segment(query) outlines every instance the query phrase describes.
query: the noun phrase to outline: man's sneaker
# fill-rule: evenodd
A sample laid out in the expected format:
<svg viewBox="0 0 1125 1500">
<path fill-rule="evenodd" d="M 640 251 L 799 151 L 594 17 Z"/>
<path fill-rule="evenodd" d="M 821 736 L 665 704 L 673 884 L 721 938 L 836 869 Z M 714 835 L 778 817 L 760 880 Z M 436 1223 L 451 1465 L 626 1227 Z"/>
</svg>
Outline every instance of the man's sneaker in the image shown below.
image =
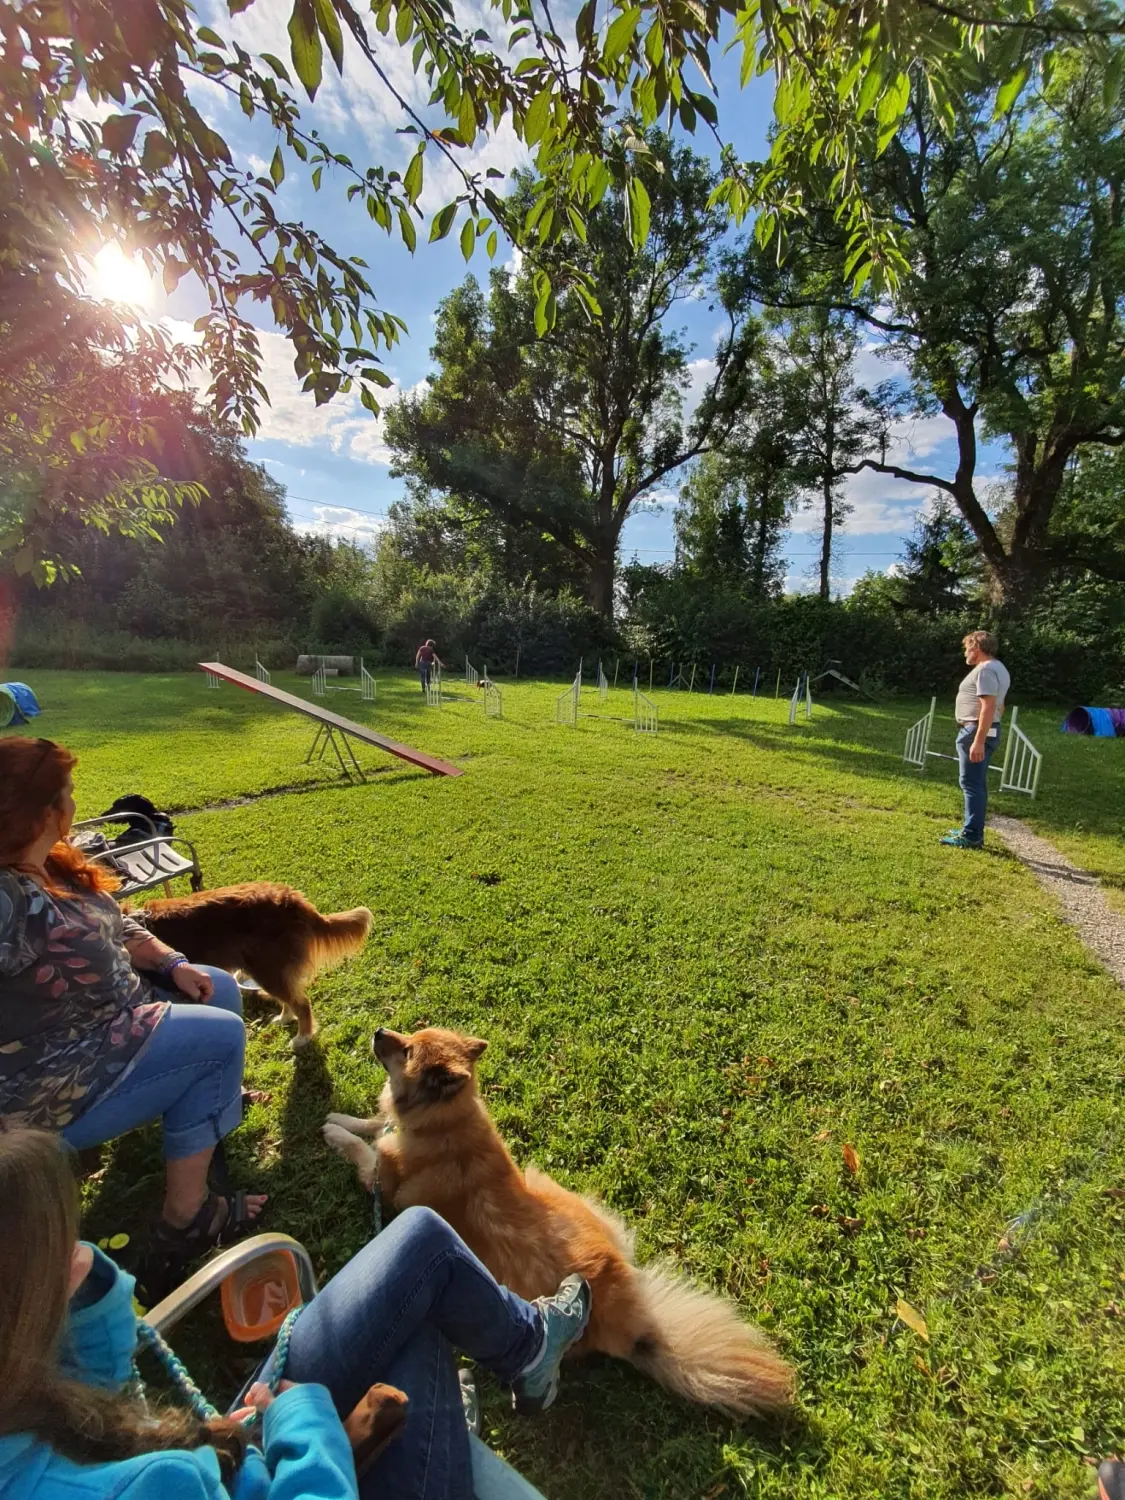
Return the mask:
<svg viewBox="0 0 1125 1500">
<path fill-rule="evenodd" d="M 543 1317 L 544 1335 L 542 1347 L 532 1363 L 525 1368 L 512 1384 L 513 1408 L 521 1414 L 533 1414 L 546 1410 L 553 1402 L 558 1392 L 560 1363 L 564 1354 L 584 1333 L 590 1316 L 591 1292 L 588 1283 L 576 1274 L 566 1277 L 554 1296 L 537 1298 L 535 1302 Z"/>
<path fill-rule="evenodd" d="M 966 838 L 960 830 L 948 834 L 939 840 L 942 845 L 966 849 L 980 850 L 984 847 L 982 842 L 974 842 Z"/>
</svg>

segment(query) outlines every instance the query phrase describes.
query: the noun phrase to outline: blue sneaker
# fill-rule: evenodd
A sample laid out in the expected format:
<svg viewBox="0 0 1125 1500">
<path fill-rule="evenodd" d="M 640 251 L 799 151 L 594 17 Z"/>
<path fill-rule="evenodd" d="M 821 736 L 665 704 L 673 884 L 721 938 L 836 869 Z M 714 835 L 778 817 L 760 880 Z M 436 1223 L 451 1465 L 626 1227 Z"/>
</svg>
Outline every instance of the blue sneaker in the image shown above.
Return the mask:
<svg viewBox="0 0 1125 1500">
<path fill-rule="evenodd" d="M 566 1351 L 582 1337 L 590 1320 L 591 1292 L 588 1283 L 576 1274 L 566 1277 L 553 1296 L 534 1299 L 544 1319 L 544 1337 L 542 1347 L 532 1363 L 523 1370 L 512 1384 L 513 1407 L 517 1412 L 527 1415 L 544 1411 L 553 1403 L 558 1391 L 560 1362 Z"/>
<path fill-rule="evenodd" d="M 966 849 L 979 850 L 984 849 L 983 840 L 979 842 L 970 841 L 961 831 L 952 831 L 940 840 L 941 844 L 948 846 Z"/>
</svg>

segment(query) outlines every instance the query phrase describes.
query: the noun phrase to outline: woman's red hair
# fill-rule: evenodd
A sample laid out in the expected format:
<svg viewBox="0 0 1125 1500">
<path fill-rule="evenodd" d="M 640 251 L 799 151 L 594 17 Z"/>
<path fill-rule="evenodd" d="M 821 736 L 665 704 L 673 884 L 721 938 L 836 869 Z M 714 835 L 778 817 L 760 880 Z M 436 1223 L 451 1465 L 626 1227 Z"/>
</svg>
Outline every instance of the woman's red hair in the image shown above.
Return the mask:
<svg viewBox="0 0 1125 1500">
<path fill-rule="evenodd" d="M 24 870 L 26 850 L 42 835 L 52 809 L 58 804 L 78 757 L 50 740 L 14 736 L 0 739 L 0 866 Z M 77 888 L 95 892 L 114 891 L 120 883 L 110 872 L 89 861 L 79 850 L 63 840 L 53 846 L 44 865 L 50 893 L 66 897 Z"/>
</svg>

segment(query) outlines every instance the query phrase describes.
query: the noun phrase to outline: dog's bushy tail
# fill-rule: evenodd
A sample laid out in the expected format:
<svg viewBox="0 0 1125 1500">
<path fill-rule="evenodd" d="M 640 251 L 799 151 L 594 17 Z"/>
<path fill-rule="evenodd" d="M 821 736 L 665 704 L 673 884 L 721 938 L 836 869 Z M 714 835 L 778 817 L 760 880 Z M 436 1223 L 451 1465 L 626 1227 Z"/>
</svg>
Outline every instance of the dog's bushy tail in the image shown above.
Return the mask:
<svg viewBox="0 0 1125 1500">
<path fill-rule="evenodd" d="M 348 911 L 331 914 L 317 914 L 319 925 L 314 929 L 312 946 L 314 962 L 318 970 L 341 960 L 355 953 L 365 942 L 373 921 L 372 913 L 366 908 L 356 908 Z"/>
<path fill-rule="evenodd" d="M 673 1272 L 650 1266 L 636 1269 L 637 1282 L 650 1332 L 637 1339 L 630 1361 L 664 1387 L 693 1402 L 716 1407 L 737 1416 L 756 1416 L 779 1411 L 792 1404 L 795 1384 L 793 1371 L 760 1330 L 743 1321 L 728 1300 L 694 1286 Z"/>
</svg>

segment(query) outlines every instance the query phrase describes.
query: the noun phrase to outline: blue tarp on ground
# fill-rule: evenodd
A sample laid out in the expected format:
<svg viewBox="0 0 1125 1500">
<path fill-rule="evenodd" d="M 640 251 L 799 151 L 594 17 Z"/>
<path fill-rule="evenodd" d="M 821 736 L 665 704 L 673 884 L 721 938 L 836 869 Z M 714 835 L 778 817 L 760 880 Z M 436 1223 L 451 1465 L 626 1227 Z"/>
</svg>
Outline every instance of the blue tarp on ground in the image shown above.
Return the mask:
<svg viewBox="0 0 1125 1500">
<path fill-rule="evenodd" d="M 0 683 L 0 726 L 25 723 L 31 718 L 38 716 L 41 710 L 34 693 L 28 685 L 20 682 Z"/>
</svg>

